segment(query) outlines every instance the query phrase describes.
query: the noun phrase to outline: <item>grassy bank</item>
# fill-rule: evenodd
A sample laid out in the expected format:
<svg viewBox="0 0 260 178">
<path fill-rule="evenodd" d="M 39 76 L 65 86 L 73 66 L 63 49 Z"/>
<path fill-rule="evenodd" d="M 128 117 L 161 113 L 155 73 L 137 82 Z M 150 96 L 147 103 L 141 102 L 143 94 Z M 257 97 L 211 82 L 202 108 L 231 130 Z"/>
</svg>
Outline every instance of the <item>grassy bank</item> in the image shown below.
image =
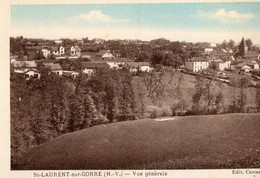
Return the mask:
<svg viewBox="0 0 260 178">
<path fill-rule="evenodd" d="M 260 167 L 260 149 L 260 135 L 259 131 L 260 125 L 260 113 L 254 114 L 232 114 L 218 115 L 196 116 L 176 117 L 170 121 L 166 119 L 162 121 L 148 119 L 124 122 L 102 125 L 63 135 L 55 139 L 50 142 L 39 146 L 29 151 L 26 156 L 21 169 L 145 169 L 169 169 L 200 168 L 227 168 Z"/>
</svg>

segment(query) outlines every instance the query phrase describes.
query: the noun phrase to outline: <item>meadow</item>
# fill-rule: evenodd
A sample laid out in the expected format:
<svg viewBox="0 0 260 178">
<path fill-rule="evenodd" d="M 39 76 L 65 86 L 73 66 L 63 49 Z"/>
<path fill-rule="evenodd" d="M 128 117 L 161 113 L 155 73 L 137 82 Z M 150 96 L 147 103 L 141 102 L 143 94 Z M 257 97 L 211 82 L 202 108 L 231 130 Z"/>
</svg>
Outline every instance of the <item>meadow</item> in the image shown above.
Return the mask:
<svg viewBox="0 0 260 178">
<path fill-rule="evenodd" d="M 260 126 L 260 113 L 244 114 L 238 114 L 208 115 L 176 117 L 153 119 L 144 119 L 133 121 L 129 121 L 100 125 L 74 132 L 65 134 L 44 144 L 37 146 L 29 151 L 25 156 L 24 162 L 19 169 L 29 170 L 90 169 L 200 169 L 239 168 L 260 168 L 260 134 L 259 130 Z"/>
</svg>

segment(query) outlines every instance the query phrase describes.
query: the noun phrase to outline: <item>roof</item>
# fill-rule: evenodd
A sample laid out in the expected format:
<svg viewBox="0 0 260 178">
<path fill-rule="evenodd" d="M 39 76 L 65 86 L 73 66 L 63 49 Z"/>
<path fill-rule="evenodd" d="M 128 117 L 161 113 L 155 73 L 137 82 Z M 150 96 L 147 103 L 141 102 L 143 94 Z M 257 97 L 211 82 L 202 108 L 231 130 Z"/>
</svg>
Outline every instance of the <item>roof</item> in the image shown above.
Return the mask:
<svg viewBox="0 0 260 178">
<path fill-rule="evenodd" d="M 44 63 L 43 65 L 46 67 L 48 67 L 52 70 L 62 70 L 61 66 L 59 65 L 61 64 L 55 63 Z"/>
<path fill-rule="evenodd" d="M 14 61 L 13 64 L 14 67 L 17 68 L 36 68 L 37 66 L 35 62 L 36 61 Z"/>
<path fill-rule="evenodd" d="M 51 47 L 52 51 L 58 51 L 59 49 L 59 47 L 57 46 L 51 46 L 50 49 Z"/>
<path fill-rule="evenodd" d="M 221 59 L 217 59 L 213 61 L 216 63 L 223 63 L 225 62 Z"/>
<path fill-rule="evenodd" d="M 81 51 L 80 47 L 78 46 L 73 46 L 71 47 L 75 47 L 74 48 L 76 52 Z"/>
<path fill-rule="evenodd" d="M 18 57 L 18 55 L 12 55 L 11 54 L 10 59 L 17 59 Z"/>
<path fill-rule="evenodd" d="M 134 61 L 128 58 L 118 58 L 120 57 L 110 58 L 103 59 L 101 58 L 95 57 L 90 59 L 94 62 L 134 62 Z"/>
<path fill-rule="evenodd" d="M 200 57 L 193 57 L 193 59 L 192 57 L 190 61 L 193 62 L 205 62 L 203 61 L 208 62 L 208 59 Z"/>
<path fill-rule="evenodd" d="M 143 66 L 150 66 L 150 63 L 146 62 L 126 62 L 126 66 L 127 65 L 130 67 L 135 68 Z"/>
<path fill-rule="evenodd" d="M 82 67 L 85 68 L 109 68 L 110 66 L 105 62 L 82 62 Z"/>
<path fill-rule="evenodd" d="M 110 53 L 110 50 L 101 50 L 97 53 L 95 54 L 98 56 L 102 56 L 107 53 Z"/>
<path fill-rule="evenodd" d="M 247 65 L 247 66 L 251 67 L 249 66 L 251 65 L 245 62 L 241 63 L 240 63 L 236 65 L 237 68 L 241 68 Z"/>
<path fill-rule="evenodd" d="M 50 59 L 39 59 L 41 60 L 37 60 L 34 62 L 39 63 L 55 63 L 55 61 Z"/>
<path fill-rule="evenodd" d="M 247 63 L 247 65 L 252 66 L 256 65 L 258 63 L 254 62 L 249 62 L 251 63 Z"/>
</svg>

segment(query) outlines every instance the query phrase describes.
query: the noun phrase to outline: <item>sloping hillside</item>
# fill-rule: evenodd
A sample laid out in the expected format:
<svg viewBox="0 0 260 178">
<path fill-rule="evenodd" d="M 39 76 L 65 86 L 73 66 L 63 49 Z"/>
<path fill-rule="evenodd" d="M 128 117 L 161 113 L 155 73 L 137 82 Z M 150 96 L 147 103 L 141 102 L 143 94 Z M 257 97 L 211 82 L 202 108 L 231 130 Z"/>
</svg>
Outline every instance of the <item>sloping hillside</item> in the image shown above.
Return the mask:
<svg viewBox="0 0 260 178">
<path fill-rule="evenodd" d="M 177 117 L 169 119 L 155 120 L 147 119 L 123 122 L 97 126 L 72 133 L 62 135 L 48 143 L 39 146 L 31 150 L 27 153 L 21 169 L 139 169 L 143 168 L 164 169 L 169 168 L 173 169 L 184 168 L 213 168 L 260 167 L 259 161 L 260 145 L 260 134 L 259 130 L 260 126 L 260 113 L 254 114 L 232 114 L 218 115 Z"/>
<path fill-rule="evenodd" d="M 158 116 L 171 116 L 172 113 L 171 108 L 173 106 L 178 102 L 180 95 L 182 97 L 185 110 L 190 110 L 193 105 L 192 98 L 195 93 L 195 85 L 196 81 L 195 76 L 178 72 L 174 72 L 172 73 L 168 72 L 168 73 L 157 80 L 160 81 L 160 87 L 154 87 L 155 82 L 150 85 L 146 83 L 144 77 L 134 77 L 133 82 L 136 103 L 138 109 L 140 113 L 143 104 L 143 112 L 145 117 L 150 117 L 150 115 L 153 111 L 157 112 Z M 211 90 L 215 90 L 215 96 L 220 90 L 223 95 L 223 104 L 225 108 L 231 105 L 234 99 L 235 88 L 225 83 L 213 81 L 211 86 Z M 245 89 L 246 97 L 246 107 L 256 107 L 256 88 L 250 87 Z M 154 96 L 156 95 L 150 96 L 148 91 L 153 89 L 152 87 L 156 88 L 158 91 L 158 96 Z M 176 91 L 179 84 L 181 94 Z M 203 103 L 206 105 L 208 103 Z"/>
</svg>

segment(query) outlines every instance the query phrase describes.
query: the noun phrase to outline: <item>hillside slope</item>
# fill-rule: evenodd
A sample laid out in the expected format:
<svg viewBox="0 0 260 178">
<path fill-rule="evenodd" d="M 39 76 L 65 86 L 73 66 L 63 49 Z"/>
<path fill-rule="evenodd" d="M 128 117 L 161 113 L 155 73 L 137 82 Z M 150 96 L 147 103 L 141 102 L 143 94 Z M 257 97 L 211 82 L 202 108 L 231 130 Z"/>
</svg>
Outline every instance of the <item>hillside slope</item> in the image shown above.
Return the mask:
<svg viewBox="0 0 260 178">
<path fill-rule="evenodd" d="M 175 117 L 170 120 L 156 120 L 146 119 L 134 121 L 129 121 L 97 126 L 61 136 L 48 143 L 39 146 L 29 151 L 26 156 L 21 169 L 138 169 L 143 168 L 164 169 L 169 168 L 173 169 L 184 168 L 217 168 L 256 167 L 260 168 L 259 162 L 260 134 L 259 130 L 260 126 L 260 113 L 254 114 L 233 114 L 202 116 Z"/>
<path fill-rule="evenodd" d="M 143 77 L 134 77 L 133 82 L 135 97 L 136 102 L 138 111 L 141 112 L 142 104 L 144 105 L 144 117 L 150 117 L 150 114 L 154 111 L 158 112 L 158 116 L 162 116 L 164 115 L 171 116 L 172 113 L 171 108 L 178 100 L 178 94 L 176 91 L 176 86 L 180 84 L 180 86 L 185 107 L 183 107 L 189 111 L 192 107 L 193 103 L 192 98 L 195 93 L 195 86 L 196 80 L 194 76 L 186 74 L 180 72 L 176 72 L 172 73 L 169 72 L 160 79 L 163 88 L 165 89 L 159 88 L 159 96 L 155 97 L 149 96 L 148 91 L 153 86 L 146 86 L 145 82 Z M 231 105 L 234 100 L 234 94 L 235 88 L 223 82 L 221 86 L 221 91 L 223 95 L 223 103 L 225 107 Z M 248 87 L 250 88 L 246 88 L 246 107 L 256 107 L 256 89 L 252 87 Z M 219 83 L 213 80 L 211 88 L 212 87 L 218 88 Z M 216 95 L 218 90 L 216 88 Z M 181 80 L 177 80 L 180 78 L 181 76 Z"/>
</svg>

